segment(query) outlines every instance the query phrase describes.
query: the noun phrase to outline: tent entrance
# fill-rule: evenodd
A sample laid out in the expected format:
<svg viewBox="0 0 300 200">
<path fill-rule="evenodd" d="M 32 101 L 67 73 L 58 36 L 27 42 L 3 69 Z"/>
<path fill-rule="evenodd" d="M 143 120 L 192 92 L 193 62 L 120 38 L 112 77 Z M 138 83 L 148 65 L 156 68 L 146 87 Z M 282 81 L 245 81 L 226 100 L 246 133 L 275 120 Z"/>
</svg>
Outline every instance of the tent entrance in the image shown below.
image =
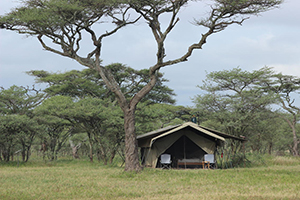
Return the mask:
<svg viewBox="0 0 300 200">
<path fill-rule="evenodd" d="M 172 158 L 172 167 L 178 168 L 177 167 L 179 166 L 177 164 L 178 160 L 187 159 L 196 159 L 203 160 L 204 156 L 206 153 L 204 150 L 197 145 L 188 137 L 184 135 L 183 135 L 162 154 L 170 154 Z M 189 166 L 189 168 L 193 168 L 197 166 Z"/>
</svg>

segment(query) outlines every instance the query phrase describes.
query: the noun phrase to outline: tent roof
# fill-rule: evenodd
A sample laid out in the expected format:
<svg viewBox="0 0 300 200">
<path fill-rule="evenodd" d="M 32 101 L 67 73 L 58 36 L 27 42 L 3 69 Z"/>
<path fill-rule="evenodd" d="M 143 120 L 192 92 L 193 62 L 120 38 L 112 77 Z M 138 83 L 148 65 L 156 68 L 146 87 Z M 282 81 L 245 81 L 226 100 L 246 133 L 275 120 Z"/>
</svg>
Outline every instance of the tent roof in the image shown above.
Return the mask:
<svg viewBox="0 0 300 200">
<path fill-rule="evenodd" d="M 170 126 L 163 128 L 137 136 L 138 141 L 145 140 L 147 140 L 147 142 L 150 148 L 155 141 L 155 140 L 168 135 L 185 128 L 187 127 L 191 127 L 196 130 L 205 134 L 216 139 L 223 141 L 225 141 L 225 138 L 228 138 L 242 141 L 246 141 L 245 139 L 234 136 L 229 135 L 218 131 L 201 126 L 198 125 L 192 122 L 185 122 L 187 123 L 176 125 Z"/>
<path fill-rule="evenodd" d="M 146 133 L 142 135 L 137 136 L 137 139 L 143 139 L 156 137 L 156 136 L 168 131 L 175 128 L 182 125 L 180 125 L 180 124 L 178 125 L 174 125 L 163 128 L 153 131 Z"/>
<path fill-rule="evenodd" d="M 213 129 L 201 126 L 199 127 L 203 127 L 201 128 L 205 129 L 214 133 L 227 139 L 232 139 L 242 141 L 247 141 L 247 140 L 241 137 L 239 137 L 227 134 Z"/>
<path fill-rule="evenodd" d="M 153 142 L 158 139 L 168 135 L 185 128 L 187 127 L 191 127 L 207 135 L 220 140 L 223 141 L 225 141 L 226 140 L 222 137 L 215 134 L 200 127 L 194 123 L 192 122 L 188 122 L 183 124 L 182 125 L 168 131 L 155 137 L 151 139 L 150 146 L 152 146 Z"/>
</svg>

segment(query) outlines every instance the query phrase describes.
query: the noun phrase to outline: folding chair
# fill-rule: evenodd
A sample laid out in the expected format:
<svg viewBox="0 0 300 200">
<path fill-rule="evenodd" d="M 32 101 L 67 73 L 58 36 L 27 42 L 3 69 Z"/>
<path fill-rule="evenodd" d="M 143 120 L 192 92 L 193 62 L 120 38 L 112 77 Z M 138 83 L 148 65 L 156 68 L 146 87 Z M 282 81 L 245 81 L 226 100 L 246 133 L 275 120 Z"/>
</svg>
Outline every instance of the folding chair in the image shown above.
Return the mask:
<svg viewBox="0 0 300 200">
<path fill-rule="evenodd" d="M 207 162 L 208 162 L 209 166 L 208 164 L 209 168 L 214 169 L 215 167 L 215 163 L 214 154 L 205 154 L 204 157 L 204 161 Z"/>
<path fill-rule="evenodd" d="M 170 169 L 171 167 L 171 163 L 172 163 L 171 159 L 171 155 L 169 154 L 163 154 L 160 156 L 160 160 L 161 166 L 163 169 Z"/>
</svg>

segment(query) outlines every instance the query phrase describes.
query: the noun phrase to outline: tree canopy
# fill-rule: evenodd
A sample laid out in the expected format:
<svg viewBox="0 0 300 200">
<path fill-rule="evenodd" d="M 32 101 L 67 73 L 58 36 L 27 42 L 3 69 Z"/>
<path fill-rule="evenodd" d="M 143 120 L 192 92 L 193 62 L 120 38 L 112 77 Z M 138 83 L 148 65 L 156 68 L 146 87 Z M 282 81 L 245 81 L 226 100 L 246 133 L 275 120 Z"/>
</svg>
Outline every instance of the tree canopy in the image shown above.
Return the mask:
<svg viewBox="0 0 300 200">
<path fill-rule="evenodd" d="M 276 102 L 273 93 L 265 93 L 263 89 L 258 85 L 272 74 L 272 72 L 269 68 L 264 68 L 250 72 L 244 71 L 239 68 L 235 68 L 234 69 L 208 73 L 205 81 L 203 81 L 204 84 L 198 87 L 206 92 L 206 94 L 199 95 L 194 98 L 194 102 L 198 109 L 205 111 L 208 117 L 217 121 L 222 125 L 222 129 L 228 133 L 239 137 L 241 135 L 250 139 L 253 135 L 252 130 L 265 118 L 270 118 L 266 116 L 271 112 L 270 105 Z"/>
<path fill-rule="evenodd" d="M 116 99 L 115 95 L 108 89 L 98 73 L 92 69 L 85 69 L 81 71 L 74 70 L 63 73 L 53 73 L 37 70 L 26 72 L 30 75 L 36 77 L 36 82 L 41 83 L 46 83 L 47 85 L 45 92 L 51 95 L 63 95 L 80 98 L 83 98 L 87 96 L 97 98 L 105 99 L 109 98 L 112 102 Z M 136 70 L 119 63 L 114 63 L 105 67 L 110 70 L 126 97 L 129 98 L 148 83 L 147 82 L 149 76 L 149 70 L 145 69 L 141 70 Z M 172 97 L 175 96 L 175 92 L 164 84 L 169 81 L 164 78 L 162 73 L 158 73 L 158 79 L 153 89 L 146 95 L 142 101 L 146 101 L 149 103 L 165 103 L 174 104 L 176 100 Z"/>
<path fill-rule="evenodd" d="M 218 71 L 209 73 L 201 86 L 197 86 L 203 91 L 200 95 L 195 96 L 194 102 L 198 110 L 202 111 L 206 117 L 206 122 L 209 126 L 226 132 L 233 135 L 246 137 L 249 141 L 248 143 L 253 151 L 261 151 L 262 147 L 268 148 L 267 152 L 271 152 L 274 144 L 282 140 L 282 136 L 284 132 L 289 142 L 284 142 L 286 145 L 285 149 L 289 149 L 293 155 L 299 155 L 299 149 L 298 147 L 299 141 L 297 124 L 299 120 L 299 107 L 296 106 L 294 96 L 299 90 L 299 78 L 294 76 L 284 75 L 280 73 L 275 73 L 272 68 L 264 67 L 259 70 L 255 70 L 251 72 L 245 71 L 239 68 L 235 68 L 231 70 Z M 287 123 L 291 130 L 292 134 L 287 134 L 285 131 L 279 131 L 281 126 L 279 117 L 284 119 Z M 277 110 L 279 105 L 283 110 Z"/>
</svg>

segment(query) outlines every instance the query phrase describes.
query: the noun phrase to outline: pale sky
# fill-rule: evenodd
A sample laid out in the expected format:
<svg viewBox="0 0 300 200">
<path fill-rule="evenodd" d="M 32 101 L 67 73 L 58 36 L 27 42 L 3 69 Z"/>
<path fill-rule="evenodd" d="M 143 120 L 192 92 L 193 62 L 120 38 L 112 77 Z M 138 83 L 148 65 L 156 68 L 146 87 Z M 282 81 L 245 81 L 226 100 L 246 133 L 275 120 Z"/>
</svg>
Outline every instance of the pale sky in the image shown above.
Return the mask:
<svg viewBox="0 0 300 200">
<path fill-rule="evenodd" d="M 279 8 L 261 14 L 257 17 L 253 16 L 248 20 L 244 22 L 243 26 L 233 25 L 221 32 L 209 37 L 202 50 L 196 50 L 187 62 L 164 68 L 161 71 L 170 82 L 166 84 L 176 92 L 177 105 L 193 106 L 191 98 L 202 92 L 196 86 L 201 84 L 207 72 L 231 69 L 238 66 L 242 69 L 250 71 L 259 69 L 265 66 L 273 67 L 275 71 L 290 75 L 300 76 L 300 0 L 286 0 Z M 44 70 L 54 72 L 63 72 L 75 69 L 80 70 L 85 68 L 75 61 L 44 50 L 35 37 L 27 37 L 10 31 L 0 30 L 0 86 L 7 88 L 13 85 L 23 86 L 35 84 L 33 78 L 24 73 L 30 70 Z M 102 58 L 105 64 L 119 62 L 137 69 L 148 68 L 154 64 L 156 47 L 154 39 L 145 23 L 141 22 L 137 25 L 129 26 L 110 38 L 104 41 Z M 199 9 L 195 5 L 184 8 L 181 13 L 179 23 L 167 40 L 166 53 L 170 59 L 176 58 L 185 52 L 189 45 L 198 41 L 205 29 L 193 26 L 190 22 L 196 17 L 205 16 L 205 10 L 198 13 Z M 17 1 L 7 0 L 0 0 L 0 15 L 7 13 L 13 7 L 18 5 Z"/>
</svg>

